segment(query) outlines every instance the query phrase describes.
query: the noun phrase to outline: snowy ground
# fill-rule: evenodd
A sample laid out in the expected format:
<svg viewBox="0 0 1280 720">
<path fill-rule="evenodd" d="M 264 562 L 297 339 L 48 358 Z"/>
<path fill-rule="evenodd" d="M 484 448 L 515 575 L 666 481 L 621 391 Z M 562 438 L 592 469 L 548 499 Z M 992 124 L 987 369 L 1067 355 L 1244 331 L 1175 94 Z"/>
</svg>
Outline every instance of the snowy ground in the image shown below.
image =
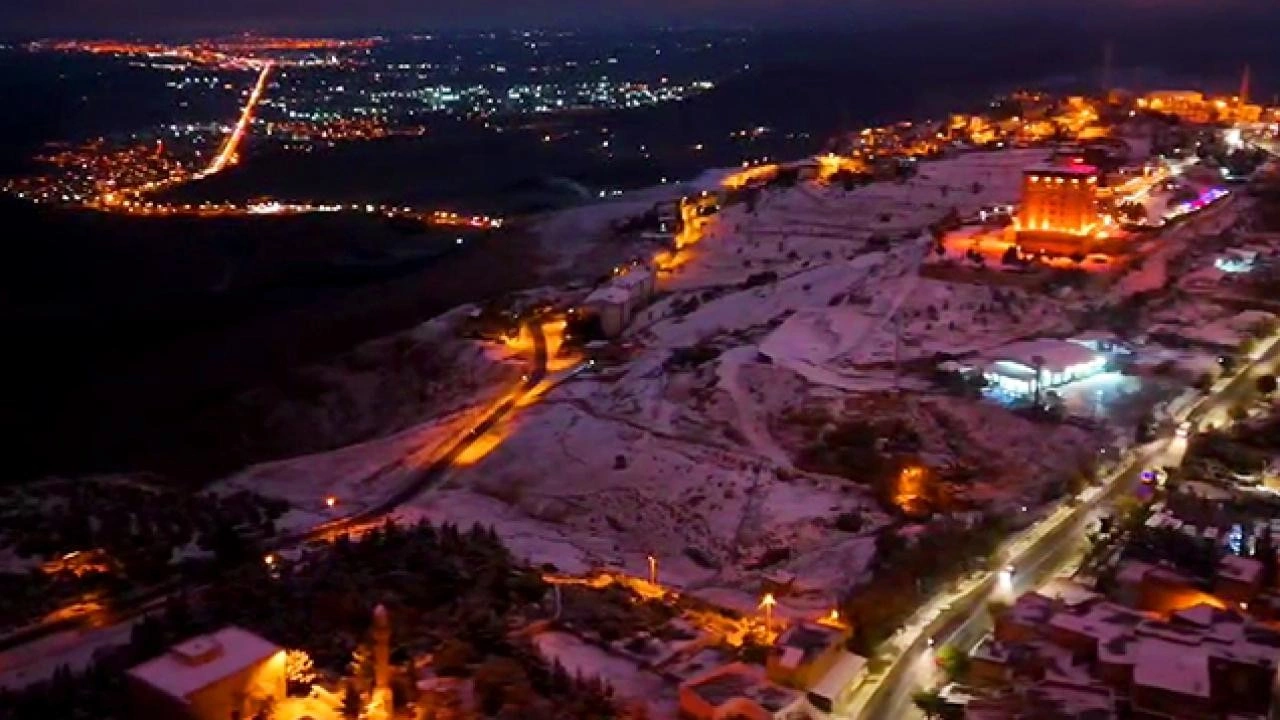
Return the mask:
<svg viewBox="0 0 1280 720">
<path fill-rule="evenodd" d="M 648 703 L 650 712 L 656 717 L 675 717 L 678 703 L 674 687 L 664 679 L 642 670 L 630 660 L 610 654 L 567 633 L 552 631 L 534 635 L 534 642 L 541 653 L 549 659 L 558 660 L 571 675 L 580 674 L 584 677 L 597 676 L 611 685 L 618 696 L 630 700 L 641 700 Z"/>
<path fill-rule="evenodd" d="M 920 263 L 931 246 L 927 227 L 954 208 L 962 217 L 985 205 L 1016 201 L 1022 169 L 1045 159 L 1042 150 L 1011 150 L 922 163 L 916 178 L 847 190 L 810 183 L 762 192 L 752 213 L 742 204 L 727 207 L 708 221 L 699 239 L 669 260 L 658 277 L 658 298 L 635 319 L 625 338 L 635 349 L 627 365 L 580 374 L 519 409 L 477 441 L 444 483 L 400 510 L 397 517 L 493 525 L 518 555 L 574 573 L 605 564 L 644 576 L 648 553 L 658 557 L 663 582 L 708 596 L 750 603 L 765 571 L 789 570 L 809 593 L 782 602 L 829 607 L 833 597 L 867 579 L 877 531 L 890 519 L 866 483 L 797 469 L 797 460 L 812 440 L 790 424 L 797 413 L 819 411 L 837 420 L 900 417 L 923 436 L 922 460 L 937 468 L 978 468 L 957 493 L 970 505 L 992 510 L 1048 501 L 1106 433 L 1029 420 L 993 403 L 941 394 L 931 386 L 930 373 L 937 355 L 971 357 L 1016 340 L 1074 335 L 1088 298 L 1079 291 L 1050 294 L 919 276 Z M 394 485 L 399 459 L 454 434 L 464 423 L 439 412 L 402 434 L 335 453 L 250 469 L 227 484 L 276 489 L 313 513 L 326 493 L 364 502 Z M 563 261 L 573 265 L 595 251 L 615 220 L 646 211 L 673 190 L 667 187 L 549 216 L 538 226 L 545 242 L 562 242 Z M 1133 382 L 1083 384 L 1065 399 L 1077 415 L 1111 417 L 1111 404 L 1096 410 L 1098 389 L 1119 398 L 1139 391 Z M 860 519 L 854 532 L 836 529 L 840 516 Z M 392 462 L 392 471 L 377 474 L 378 462 Z"/>
<path fill-rule="evenodd" d="M 211 486 L 213 493 L 247 489 L 288 500 L 294 506 L 280 521 L 282 529 L 302 529 L 369 507 L 396 490 L 410 474 L 430 463 L 441 450 L 477 421 L 490 406 L 516 386 L 529 361 L 526 354 L 499 344 L 483 343 L 456 337 L 456 325 L 469 309 L 464 306 L 408 332 L 375 341 L 353 351 L 339 368 L 322 368 L 327 389 L 310 412 L 317 433 L 341 433 L 328 427 L 344 422 L 395 428 L 394 432 L 339 449 L 251 466 Z M 325 505 L 328 497 L 337 499 L 334 508 Z M 284 402 L 279 412 L 290 412 L 290 406 Z"/>
<path fill-rule="evenodd" d="M 920 278 L 916 271 L 929 243 L 926 228 L 955 206 L 959 213 L 1016 199 L 1022 168 L 1043 159 L 1043 151 L 977 153 L 922 166 L 917 178 L 901 183 L 880 183 L 848 192 L 811 183 L 764 192 L 752 214 L 741 204 L 723 209 L 659 279 L 660 298 L 638 316 L 627 336 L 640 350 L 624 367 L 578 377 L 493 430 L 493 441 L 405 515 L 490 523 L 526 557 L 567 569 L 610 564 L 643 576 L 646 553 L 659 557 L 664 582 L 726 597 L 754 597 L 767 551 L 789 550 L 791 555 L 767 568 L 794 572 L 799 585 L 815 589 L 825 602 L 865 578 L 877 530 L 888 520 L 868 488 L 841 478 L 803 473 L 793 465 L 799 447 L 784 429 L 790 412 L 815 404 L 842 407 L 868 393 L 877 395 L 894 384 L 893 360 L 928 362 L 935 353 L 970 355 L 1026 337 L 1069 333 L 1075 329 L 1064 302 L 1025 291 Z M 974 503 L 1039 503 L 1057 468 L 1095 440 L 1078 428 L 1046 429 L 980 401 L 941 397 L 933 403 L 970 445 L 959 451 L 946 446 L 947 427 L 935 427 L 939 461 L 984 455 L 993 472 L 967 489 Z M 844 512 L 865 519 L 857 533 L 836 531 L 833 521 Z M 918 371 L 907 370 L 899 382 L 904 389 L 928 386 Z"/>
</svg>

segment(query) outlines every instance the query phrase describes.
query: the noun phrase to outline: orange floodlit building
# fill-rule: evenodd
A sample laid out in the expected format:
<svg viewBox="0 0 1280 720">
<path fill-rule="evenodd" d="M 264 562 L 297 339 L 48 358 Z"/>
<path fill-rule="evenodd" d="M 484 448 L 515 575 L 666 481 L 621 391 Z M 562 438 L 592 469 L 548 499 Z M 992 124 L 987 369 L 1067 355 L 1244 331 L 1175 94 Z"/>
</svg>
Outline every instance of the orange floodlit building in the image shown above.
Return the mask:
<svg viewBox="0 0 1280 720">
<path fill-rule="evenodd" d="M 1101 221 L 1096 208 L 1097 168 L 1076 161 L 1061 165 L 1045 165 L 1029 168 L 1023 174 L 1022 203 L 1014 224 L 1018 243 L 1026 252 L 1065 255 L 1089 252 L 1097 237 Z"/>
</svg>

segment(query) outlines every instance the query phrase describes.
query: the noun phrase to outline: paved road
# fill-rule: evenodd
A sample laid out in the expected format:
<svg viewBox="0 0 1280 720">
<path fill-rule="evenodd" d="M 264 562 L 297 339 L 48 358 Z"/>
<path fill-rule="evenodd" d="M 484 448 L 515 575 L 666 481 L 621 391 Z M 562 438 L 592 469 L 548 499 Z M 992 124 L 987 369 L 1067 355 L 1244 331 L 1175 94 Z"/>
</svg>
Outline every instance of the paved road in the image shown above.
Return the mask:
<svg viewBox="0 0 1280 720">
<path fill-rule="evenodd" d="M 850 710 L 850 716 L 869 719 L 917 717 L 910 695 L 934 680 L 934 665 L 927 639 L 934 635 L 938 646 L 948 643 L 966 646 L 982 636 L 988 624 L 986 602 L 991 599 L 1008 599 L 1037 586 L 1065 560 L 1080 551 L 1087 528 L 1098 515 L 1104 512 L 1119 498 L 1132 493 L 1142 470 L 1149 467 L 1180 464 L 1186 449 L 1186 441 L 1174 438 L 1161 441 L 1136 457 L 1095 497 L 1078 505 L 1055 527 L 1009 555 L 1010 562 L 1017 568 L 1011 587 L 1002 587 L 996 574 L 990 573 L 971 587 L 934 601 L 942 605 L 936 617 L 908 630 L 904 637 L 910 637 L 905 649 L 881 679 L 855 695 L 855 704 Z M 1231 407 L 1253 396 L 1256 375 L 1274 370 L 1280 355 L 1280 341 L 1273 341 L 1239 374 L 1220 383 L 1208 397 L 1192 409 L 1188 417 L 1197 426 L 1216 421 L 1222 423 Z M 1053 515 L 1039 526 L 1055 522 Z"/>
</svg>

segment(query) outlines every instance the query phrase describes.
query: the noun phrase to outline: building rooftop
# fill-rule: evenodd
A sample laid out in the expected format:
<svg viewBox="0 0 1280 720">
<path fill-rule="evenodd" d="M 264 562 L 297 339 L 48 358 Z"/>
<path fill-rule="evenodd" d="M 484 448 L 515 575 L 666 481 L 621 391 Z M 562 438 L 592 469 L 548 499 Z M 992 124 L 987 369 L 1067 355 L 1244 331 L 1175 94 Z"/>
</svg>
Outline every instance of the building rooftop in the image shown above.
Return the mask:
<svg viewBox="0 0 1280 720">
<path fill-rule="evenodd" d="M 715 709 L 737 698 L 749 699 L 771 713 L 776 713 L 793 703 L 799 696 L 799 692 L 770 683 L 758 667 L 736 662 L 715 668 L 697 678 L 688 681 L 682 686 L 695 693 Z"/>
<path fill-rule="evenodd" d="M 1058 601 L 1068 608 L 1082 607 L 1103 597 L 1102 595 L 1089 589 L 1078 583 L 1066 578 L 1054 578 L 1043 584 L 1037 592 L 1041 595 Z"/>
<path fill-rule="evenodd" d="M 631 294 L 627 289 L 612 285 L 608 285 L 597 289 L 590 293 L 583 302 L 587 305 L 596 304 L 624 304 L 632 299 Z"/>
<path fill-rule="evenodd" d="M 988 353 L 989 359 L 995 362 L 1013 363 L 1029 368 L 1034 368 L 1037 356 L 1042 360 L 1044 369 L 1051 372 L 1062 372 L 1069 368 L 1094 362 L 1100 356 L 1086 346 L 1072 342 L 1049 338 L 1043 338 L 1012 343 L 998 348 Z"/>
<path fill-rule="evenodd" d="M 809 622 L 798 622 L 787 629 L 775 642 L 773 652 L 780 655 L 780 664 L 784 667 L 792 669 L 810 661 L 815 657 L 843 640 L 843 632 L 836 628 Z"/>
<path fill-rule="evenodd" d="M 965 720 L 1111 720 L 1116 717 L 1114 709 L 1115 702 L 1111 689 L 1095 684 L 1045 680 L 998 697 L 974 698 L 965 707 Z"/>
<path fill-rule="evenodd" d="M 215 682 L 252 666 L 281 651 L 280 647 L 246 630 L 232 625 L 210 634 L 194 637 L 172 647 L 165 653 L 130 669 L 128 674 L 154 688 L 185 702 L 190 694 Z"/>
<path fill-rule="evenodd" d="M 1229 554 L 1220 559 L 1216 572 L 1217 578 L 1252 584 L 1261 581 L 1263 566 L 1261 561 Z"/>
<path fill-rule="evenodd" d="M 1086 177 L 1098 175 L 1098 167 L 1075 162 L 1059 164 L 1039 164 L 1024 169 L 1024 175 L 1035 175 L 1055 177 L 1059 176 L 1068 177 Z"/>
<path fill-rule="evenodd" d="M 1198 648 L 1189 648 L 1178 644 L 1149 639 L 1137 644 L 1136 660 L 1133 672 L 1133 685 L 1162 689 L 1184 696 L 1208 698 L 1210 694 L 1209 659 L 1207 653 Z"/>
</svg>

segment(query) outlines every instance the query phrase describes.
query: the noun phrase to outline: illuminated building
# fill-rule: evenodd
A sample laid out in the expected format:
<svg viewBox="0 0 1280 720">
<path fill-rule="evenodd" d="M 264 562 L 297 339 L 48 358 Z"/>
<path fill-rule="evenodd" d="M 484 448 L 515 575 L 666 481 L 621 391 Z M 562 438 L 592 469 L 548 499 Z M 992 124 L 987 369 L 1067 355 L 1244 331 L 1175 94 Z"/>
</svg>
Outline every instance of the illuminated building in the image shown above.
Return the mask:
<svg viewBox="0 0 1280 720">
<path fill-rule="evenodd" d="M 1100 222 L 1096 207 L 1097 167 L 1075 162 L 1069 164 L 1036 166 L 1023 171 L 1022 202 L 1015 224 L 1018 244 L 1027 252 L 1066 255 L 1089 252 L 1095 238 L 1094 233 Z"/>
<path fill-rule="evenodd" d="M 1055 387 L 1098 374 L 1106 368 L 1107 358 L 1078 343 L 1053 339 L 1042 339 L 1012 343 L 991 353 L 988 364 L 983 368 L 983 375 L 991 387 L 1014 396 L 1030 396 L 1041 390 Z"/>
<path fill-rule="evenodd" d="M 1217 122 L 1258 122 L 1262 115 L 1262 107 L 1248 102 L 1248 96 L 1218 97 L 1211 98 L 1198 91 L 1172 91 L 1167 90 L 1151 92 L 1136 101 L 1139 108 L 1177 117 L 1184 122 L 1195 124 L 1207 124 Z"/>
<path fill-rule="evenodd" d="M 249 717 L 283 699 L 285 692 L 285 651 L 268 641 L 241 628 L 228 626 L 211 634 L 189 639 L 172 647 L 165 653 L 129 670 L 127 674 L 134 710 L 130 717 L 170 720 L 225 720 L 232 717 Z"/>
</svg>

